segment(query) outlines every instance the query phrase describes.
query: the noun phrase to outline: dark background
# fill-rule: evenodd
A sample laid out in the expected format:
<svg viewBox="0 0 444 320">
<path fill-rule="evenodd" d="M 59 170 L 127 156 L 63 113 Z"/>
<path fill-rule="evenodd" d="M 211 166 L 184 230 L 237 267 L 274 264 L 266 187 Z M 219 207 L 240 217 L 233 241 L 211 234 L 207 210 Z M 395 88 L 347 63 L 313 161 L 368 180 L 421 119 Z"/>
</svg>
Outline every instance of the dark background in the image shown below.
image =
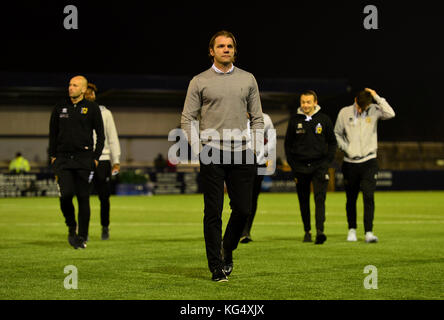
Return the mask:
<svg viewBox="0 0 444 320">
<path fill-rule="evenodd" d="M 441 97 L 444 53 L 443 36 L 443 15 L 438 2 L 423 1 L 414 3 L 395 1 L 294 1 L 290 2 L 268 1 L 264 3 L 249 1 L 178 2 L 162 1 L 124 1 L 114 2 L 86 1 L 19 2 L 3 4 L 0 16 L 1 37 L 0 70 L 4 75 L 1 84 L 6 87 L 10 73 L 66 74 L 66 82 L 58 85 L 65 88 L 70 76 L 78 74 L 111 75 L 116 87 L 122 85 L 116 75 L 154 75 L 190 78 L 211 66 L 207 54 L 208 40 L 216 32 L 224 28 L 234 33 L 238 42 L 239 55 L 235 65 L 255 74 L 261 90 L 261 79 L 347 79 L 351 89 L 348 95 L 326 102 L 320 97 L 321 106 L 334 120 L 341 107 L 352 104 L 354 92 L 365 87 L 373 88 L 391 104 L 397 113 L 396 119 L 381 124 L 380 140 L 403 141 L 444 141 L 441 127 L 444 122 L 443 101 Z M 378 7 L 379 30 L 366 30 L 363 26 L 364 8 L 368 3 Z M 63 8 L 70 4 L 77 6 L 79 17 L 79 30 L 65 30 Z"/>
</svg>

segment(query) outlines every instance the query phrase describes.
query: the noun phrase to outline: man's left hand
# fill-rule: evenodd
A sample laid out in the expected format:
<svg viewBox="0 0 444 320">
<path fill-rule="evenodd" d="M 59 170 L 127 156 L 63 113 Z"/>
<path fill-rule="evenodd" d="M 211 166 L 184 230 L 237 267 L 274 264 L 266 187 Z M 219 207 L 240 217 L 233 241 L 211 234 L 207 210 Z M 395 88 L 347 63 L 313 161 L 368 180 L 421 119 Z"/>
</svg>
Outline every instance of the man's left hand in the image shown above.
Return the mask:
<svg viewBox="0 0 444 320">
<path fill-rule="evenodd" d="M 112 175 L 117 175 L 120 171 L 120 164 L 117 163 L 113 165 L 112 170 Z"/>
</svg>

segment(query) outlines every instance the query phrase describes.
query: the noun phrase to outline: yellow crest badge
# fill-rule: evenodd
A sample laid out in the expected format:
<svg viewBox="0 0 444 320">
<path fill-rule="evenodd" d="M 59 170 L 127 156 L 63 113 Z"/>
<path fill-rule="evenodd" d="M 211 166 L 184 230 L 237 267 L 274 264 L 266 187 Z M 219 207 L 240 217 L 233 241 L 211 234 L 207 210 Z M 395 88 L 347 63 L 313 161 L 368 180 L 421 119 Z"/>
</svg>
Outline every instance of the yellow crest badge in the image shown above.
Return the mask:
<svg viewBox="0 0 444 320">
<path fill-rule="evenodd" d="M 316 134 L 321 134 L 322 132 L 322 126 L 319 122 L 316 127 L 316 131 L 315 129 Z"/>
<path fill-rule="evenodd" d="M 370 117 L 366 117 L 366 121 L 367 123 L 371 123 L 371 118 Z"/>
<path fill-rule="evenodd" d="M 88 110 L 88 108 L 82 107 L 81 110 L 81 114 L 87 114 Z"/>
</svg>

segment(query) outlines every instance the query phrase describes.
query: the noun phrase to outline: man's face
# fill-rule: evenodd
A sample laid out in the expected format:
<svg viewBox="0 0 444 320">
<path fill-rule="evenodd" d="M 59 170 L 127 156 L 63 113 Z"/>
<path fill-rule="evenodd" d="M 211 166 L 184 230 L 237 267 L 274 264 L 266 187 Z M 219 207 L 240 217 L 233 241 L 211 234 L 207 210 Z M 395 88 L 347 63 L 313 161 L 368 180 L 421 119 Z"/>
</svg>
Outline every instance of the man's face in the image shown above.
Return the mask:
<svg viewBox="0 0 444 320">
<path fill-rule="evenodd" d="M 312 95 L 301 95 L 300 101 L 302 110 L 306 115 L 311 115 L 314 111 L 317 104 L 317 101 L 316 101 L 314 96 Z"/>
<path fill-rule="evenodd" d="M 234 46 L 233 39 L 228 37 L 223 36 L 219 36 L 215 39 L 214 48 L 210 49 L 210 53 L 214 58 L 214 62 L 223 65 L 228 65 L 233 63 L 234 59 L 235 51 Z"/>
<path fill-rule="evenodd" d="M 86 92 L 86 88 L 87 84 L 85 79 L 81 77 L 75 77 L 71 79 L 69 85 L 69 94 L 70 98 L 77 98 L 79 97 Z"/>
<path fill-rule="evenodd" d="M 86 92 L 85 93 L 84 98 L 91 101 L 95 101 L 96 98 L 95 91 L 90 88 L 87 88 Z"/>
<path fill-rule="evenodd" d="M 365 112 L 368 108 L 371 105 L 367 105 L 363 108 L 359 105 L 356 98 L 355 97 L 355 101 L 356 107 L 359 113 Z"/>
</svg>

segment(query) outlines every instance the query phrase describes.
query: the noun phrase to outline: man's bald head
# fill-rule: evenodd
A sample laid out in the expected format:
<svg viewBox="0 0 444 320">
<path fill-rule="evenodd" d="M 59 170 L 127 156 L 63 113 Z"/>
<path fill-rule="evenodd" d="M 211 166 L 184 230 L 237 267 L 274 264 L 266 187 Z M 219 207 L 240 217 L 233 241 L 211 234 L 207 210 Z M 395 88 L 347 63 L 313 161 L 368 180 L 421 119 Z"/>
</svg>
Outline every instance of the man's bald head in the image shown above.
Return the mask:
<svg viewBox="0 0 444 320">
<path fill-rule="evenodd" d="M 82 84 L 83 85 L 86 87 L 87 87 L 88 83 L 87 79 L 83 76 L 81 75 L 79 75 L 74 77 L 70 80 L 73 80 L 80 81 Z"/>
<path fill-rule="evenodd" d="M 77 102 L 83 99 L 83 97 L 87 89 L 88 82 L 86 78 L 83 76 L 79 75 L 74 77 L 70 80 L 69 87 L 69 95 L 71 99 L 73 102 Z"/>
</svg>

